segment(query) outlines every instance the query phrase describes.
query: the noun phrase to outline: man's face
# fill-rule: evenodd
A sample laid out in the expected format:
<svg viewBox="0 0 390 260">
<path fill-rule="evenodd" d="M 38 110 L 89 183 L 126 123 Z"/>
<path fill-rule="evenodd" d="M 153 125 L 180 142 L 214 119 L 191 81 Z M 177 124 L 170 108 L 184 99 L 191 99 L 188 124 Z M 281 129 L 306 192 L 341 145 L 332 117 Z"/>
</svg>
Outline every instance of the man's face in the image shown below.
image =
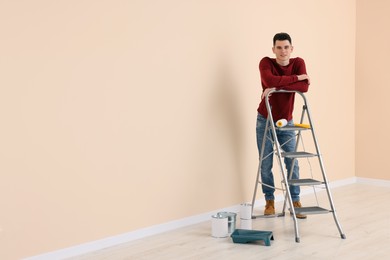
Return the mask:
<svg viewBox="0 0 390 260">
<path fill-rule="evenodd" d="M 293 47 L 288 40 L 284 40 L 282 41 L 276 40 L 275 44 L 272 49 L 274 54 L 275 54 L 277 62 L 280 63 L 286 63 L 288 64 L 290 57 L 291 54 L 293 50 Z"/>
</svg>

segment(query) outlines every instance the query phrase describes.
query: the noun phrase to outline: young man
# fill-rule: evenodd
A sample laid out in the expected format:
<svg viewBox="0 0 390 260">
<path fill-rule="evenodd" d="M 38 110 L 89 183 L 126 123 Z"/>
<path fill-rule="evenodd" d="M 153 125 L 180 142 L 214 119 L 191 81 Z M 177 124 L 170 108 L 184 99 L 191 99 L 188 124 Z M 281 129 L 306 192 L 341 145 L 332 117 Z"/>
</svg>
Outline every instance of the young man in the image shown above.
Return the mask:
<svg viewBox="0 0 390 260">
<path fill-rule="evenodd" d="M 310 80 L 307 74 L 304 60 L 300 58 L 289 58 L 293 50 L 291 37 L 286 33 L 279 33 L 274 36 L 272 50 L 275 55 L 275 58 L 264 57 L 260 62 L 259 67 L 263 91 L 258 109 L 258 113 L 256 129 L 258 150 L 260 155 L 268 113 L 265 102 L 265 98 L 268 93 L 273 90 L 294 90 L 307 93 L 310 82 Z M 266 204 L 264 212 L 265 215 L 275 215 L 274 198 L 275 189 L 268 186 L 274 187 L 274 180 L 272 171 L 273 161 L 273 146 L 270 140 L 267 138 L 264 149 L 264 156 L 271 155 L 262 161 L 261 170 L 261 179 L 263 183 L 270 186 L 262 185 L 262 189 L 265 196 Z M 269 97 L 269 101 L 272 108 L 273 123 L 280 119 L 286 119 L 289 125 L 293 125 L 292 115 L 294 106 L 295 93 L 272 93 Z M 294 131 L 282 131 L 276 130 L 277 136 L 280 144 L 284 144 L 282 148 L 286 152 L 290 152 L 294 151 L 296 142 Z M 299 198 L 300 190 L 299 186 L 289 186 L 294 207 L 302 207 Z M 292 179 L 299 179 L 299 167 L 296 159 L 292 174 Z M 285 158 L 286 171 L 290 171 L 292 164 L 292 159 Z M 296 214 L 297 218 L 307 218 L 302 214 Z M 272 133 L 268 133 L 270 137 Z"/>
</svg>

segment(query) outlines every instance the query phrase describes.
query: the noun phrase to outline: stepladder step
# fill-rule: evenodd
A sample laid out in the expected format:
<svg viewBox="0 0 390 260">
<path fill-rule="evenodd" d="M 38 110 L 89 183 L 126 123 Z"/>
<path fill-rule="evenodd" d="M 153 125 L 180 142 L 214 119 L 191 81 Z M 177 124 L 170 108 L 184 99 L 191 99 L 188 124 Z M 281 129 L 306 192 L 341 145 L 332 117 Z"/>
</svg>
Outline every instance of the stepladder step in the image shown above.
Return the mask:
<svg viewBox="0 0 390 260">
<path fill-rule="evenodd" d="M 277 128 L 278 131 L 295 131 L 310 130 L 311 128 L 304 127 L 298 126 L 284 126 L 286 127 Z"/>
<path fill-rule="evenodd" d="M 305 186 L 320 185 L 324 184 L 324 182 L 313 179 L 308 179 L 309 178 L 305 179 L 294 179 L 288 180 L 288 182 L 290 185 L 297 186 Z"/>
<path fill-rule="evenodd" d="M 312 207 L 306 207 L 294 208 L 296 214 L 302 214 L 306 215 L 313 214 L 323 214 L 330 213 L 331 211 L 327 209 L 316 206 Z"/>
<path fill-rule="evenodd" d="M 306 152 L 302 152 L 303 151 L 299 152 L 282 152 L 281 155 L 282 157 L 287 158 L 305 158 L 314 157 L 318 155 L 316 154 Z"/>
</svg>

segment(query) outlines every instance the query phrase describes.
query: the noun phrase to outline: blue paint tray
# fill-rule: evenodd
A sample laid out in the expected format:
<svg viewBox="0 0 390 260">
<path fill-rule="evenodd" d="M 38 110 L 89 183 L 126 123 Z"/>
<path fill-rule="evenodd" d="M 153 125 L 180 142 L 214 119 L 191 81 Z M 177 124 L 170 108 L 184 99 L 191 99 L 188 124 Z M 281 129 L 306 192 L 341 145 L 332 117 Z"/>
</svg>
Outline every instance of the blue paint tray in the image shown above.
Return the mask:
<svg viewBox="0 0 390 260">
<path fill-rule="evenodd" d="M 271 244 L 270 240 L 274 240 L 273 235 L 274 234 L 270 231 L 249 230 L 242 229 L 236 229 L 231 235 L 232 238 L 234 243 L 246 243 L 258 241 L 260 240 L 264 241 L 264 242 L 266 246 L 270 246 Z"/>
</svg>

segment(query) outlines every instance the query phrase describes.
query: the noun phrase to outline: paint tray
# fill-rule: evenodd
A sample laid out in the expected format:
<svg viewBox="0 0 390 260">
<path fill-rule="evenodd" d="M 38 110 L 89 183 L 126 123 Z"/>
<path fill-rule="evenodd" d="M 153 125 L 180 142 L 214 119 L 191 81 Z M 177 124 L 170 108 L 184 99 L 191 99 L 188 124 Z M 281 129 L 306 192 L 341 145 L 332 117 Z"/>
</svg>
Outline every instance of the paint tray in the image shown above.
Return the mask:
<svg viewBox="0 0 390 260">
<path fill-rule="evenodd" d="M 271 244 L 270 240 L 274 240 L 273 235 L 274 234 L 270 231 L 249 230 L 241 229 L 236 229 L 231 235 L 232 238 L 234 243 L 247 243 L 259 241 L 264 241 L 264 242 L 266 246 L 270 246 Z"/>
</svg>

